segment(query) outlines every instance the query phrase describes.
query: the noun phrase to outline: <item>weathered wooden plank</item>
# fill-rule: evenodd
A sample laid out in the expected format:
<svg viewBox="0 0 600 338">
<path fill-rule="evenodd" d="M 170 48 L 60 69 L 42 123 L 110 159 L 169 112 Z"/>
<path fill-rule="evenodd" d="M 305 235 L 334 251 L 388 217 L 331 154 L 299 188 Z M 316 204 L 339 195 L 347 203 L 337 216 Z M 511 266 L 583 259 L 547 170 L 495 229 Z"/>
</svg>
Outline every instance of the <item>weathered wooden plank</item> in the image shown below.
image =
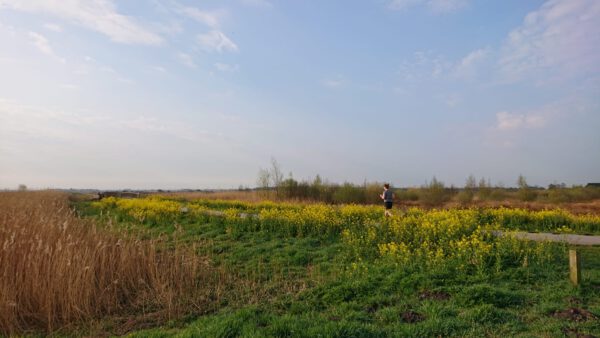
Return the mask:
<svg viewBox="0 0 600 338">
<path fill-rule="evenodd" d="M 540 233 L 516 232 L 492 231 L 493 234 L 500 237 L 503 236 L 514 236 L 519 239 L 522 239 L 536 241 L 541 241 L 560 242 L 567 243 L 573 245 L 589 246 L 594 245 L 600 245 L 600 236 L 577 235 L 569 234 L 562 234 Z"/>
<path fill-rule="evenodd" d="M 574 249 L 569 249 L 569 254 L 570 278 L 574 285 L 579 285 L 579 284 L 581 280 L 581 265 L 580 256 L 578 251 Z"/>
<path fill-rule="evenodd" d="M 585 246 L 600 245 L 600 236 L 573 235 L 567 234 L 534 233 L 520 232 L 514 232 L 492 231 L 495 236 L 514 236 L 515 238 L 536 241 L 546 241 L 567 243 L 573 245 Z M 579 253 L 576 249 L 569 249 L 569 259 L 570 279 L 574 285 L 579 285 L 581 282 L 581 261 Z"/>
</svg>

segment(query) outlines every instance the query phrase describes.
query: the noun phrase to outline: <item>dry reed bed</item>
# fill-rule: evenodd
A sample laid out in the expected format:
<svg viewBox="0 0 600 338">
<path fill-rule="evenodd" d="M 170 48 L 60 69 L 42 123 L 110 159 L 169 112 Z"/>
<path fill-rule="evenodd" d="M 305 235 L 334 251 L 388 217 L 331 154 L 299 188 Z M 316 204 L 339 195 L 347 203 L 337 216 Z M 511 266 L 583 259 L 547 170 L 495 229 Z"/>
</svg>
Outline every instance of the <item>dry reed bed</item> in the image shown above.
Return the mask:
<svg viewBox="0 0 600 338">
<path fill-rule="evenodd" d="M 224 275 L 210 267 L 205 258 L 197 256 L 192 248 L 177 246 L 167 250 L 159 240 L 142 241 L 99 228 L 89 221 L 78 218 L 70 208 L 67 195 L 56 192 L 9 192 L 0 194 L 0 335 L 10 335 L 31 332 L 53 332 L 90 320 L 112 315 L 150 315 L 159 322 L 184 313 L 201 313 L 208 310 L 209 305 L 220 297 L 220 286 Z"/>
</svg>

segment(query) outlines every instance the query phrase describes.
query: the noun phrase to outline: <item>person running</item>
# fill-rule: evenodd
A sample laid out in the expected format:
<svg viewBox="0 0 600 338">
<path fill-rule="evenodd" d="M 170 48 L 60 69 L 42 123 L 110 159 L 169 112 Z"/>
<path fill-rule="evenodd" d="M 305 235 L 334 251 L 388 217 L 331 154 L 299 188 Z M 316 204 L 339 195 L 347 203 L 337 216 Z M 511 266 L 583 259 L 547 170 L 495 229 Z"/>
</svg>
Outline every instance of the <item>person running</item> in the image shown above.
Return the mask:
<svg viewBox="0 0 600 338">
<path fill-rule="evenodd" d="M 382 194 L 380 196 L 383 201 L 384 201 L 385 211 L 385 216 L 388 217 L 392 216 L 391 211 L 393 205 L 393 201 L 395 197 L 395 194 L 390 190 L 390 186 L 388 183 L 384 184 L 384 190 Z"/>
</svg>

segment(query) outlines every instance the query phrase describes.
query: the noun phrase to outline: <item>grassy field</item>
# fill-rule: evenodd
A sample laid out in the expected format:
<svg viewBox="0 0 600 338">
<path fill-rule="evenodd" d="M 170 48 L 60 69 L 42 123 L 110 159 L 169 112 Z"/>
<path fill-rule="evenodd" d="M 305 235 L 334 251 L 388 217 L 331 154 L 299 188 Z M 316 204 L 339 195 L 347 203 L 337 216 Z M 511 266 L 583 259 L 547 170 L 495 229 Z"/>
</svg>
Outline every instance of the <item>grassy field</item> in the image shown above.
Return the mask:
<svg viewBox="0 0 600 338">
<path fill-rule="evenodd" d="M 600 219 L 596 216 L 573 215 L 563 211 L 535 211 L 493 208 L 436 210 L 406 209 L 389 219 L 383 218 L 380 208 L 368 206 L 333 206 L 314 204 L 196 200 L 158 198 L 127 200 L 109 198 L 98 202 L 74 202 L 73 228 L 95 229 L 94 234 L 115 240 L 110 247 L 118 247 L 117 241 L 138 243 L 162 258 L 148 264 L 140 257 L 130 259 L 152 267 L 167 288 L 145 289 L 158 295 L 172 294 L 171 301 L 151 301 L 145 296 L 140 298 L 119 296 L 119 307 L 87 314 L 48 326 L 2 315 L 0 329 L 4 334 L 30 332 L 76 335 L 120 335 L 164 337 L 379 337 L 470 336 L 575 337 L 600 336 L 600 247 L 580 248 L 583 262 L 583 283 L 575 288 L 568 280 L 567 245 L 529 242 L 491 236 L 486 229 L 545 231 L 565 233 L 600 233 Z M 2 205 L 2 224 L 13 224 L 20 208 L 9 209 Z M 2 251 L 2 267 L 21 264 L 13 259 L 9 248 Z M 97 271 L 112 270 L 114 257 L 106 264 L 89 268 Z M 78 307 L 79 298 L 66 293 L 62 298 Z M 42 226 L 62 222 L 34 216 Z M 10 242 L 10 232 L 0 232 L 0 244 Z M 4 271 L 0 287 L 6 287 L 12 278 Z M 15 205 L 18 198 L 33 199 L 30 195 L 12 195 L 10 203 Z M 175 269 L 192 260 L 196 270 Z M 35 210 L 37 203 L 21 205 L 28 210 Z M 53 315 L 61 318 L 62 307 L 57 307 Z M 60 273 L 67 276 L 73 272 L 65 267 Z M 21 216 L 31 222 L 32 212 Z M 21 276 L 26 279 L 29 272 L 23 268 Z M 175 256 L 183 256 L 187 259 L 176 261 Z M 161 276 L 160 270 L 172 271 Z M 130 272 L 124 275 L 141 277 Z"/>
</svg>

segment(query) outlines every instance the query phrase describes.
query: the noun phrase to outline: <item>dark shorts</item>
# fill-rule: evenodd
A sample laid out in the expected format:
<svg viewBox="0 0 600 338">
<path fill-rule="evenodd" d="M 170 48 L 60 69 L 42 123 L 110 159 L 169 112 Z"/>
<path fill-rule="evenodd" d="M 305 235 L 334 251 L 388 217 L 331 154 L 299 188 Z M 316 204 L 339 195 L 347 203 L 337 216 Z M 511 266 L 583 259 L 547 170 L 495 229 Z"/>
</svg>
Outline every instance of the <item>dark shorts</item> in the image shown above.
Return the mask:
<svg viewBox="0 0 600 338">
<path fill-rule="evenodd" d="M 388 209 L 392 209 L 393 202 L 384 202 L 385 208 L 385 209 L 390 210 Z"/>
</svg>

